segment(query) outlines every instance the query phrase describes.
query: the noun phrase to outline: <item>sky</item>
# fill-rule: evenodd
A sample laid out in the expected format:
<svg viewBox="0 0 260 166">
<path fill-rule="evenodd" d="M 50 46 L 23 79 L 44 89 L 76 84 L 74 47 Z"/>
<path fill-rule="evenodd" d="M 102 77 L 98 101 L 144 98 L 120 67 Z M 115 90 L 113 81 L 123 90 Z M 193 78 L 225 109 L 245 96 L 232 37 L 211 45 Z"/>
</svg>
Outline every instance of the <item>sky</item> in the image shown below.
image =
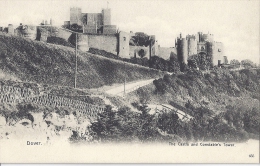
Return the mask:
<svg viewBox="0 0 260 166">
<path fill-rule="evenodd" d="M 214 34 L 215 41 L 224 43 L 224 53 L 228 58 L 228 60 L 236 59 L 240 60 L 249 59 L 258 64 L 260 60 L 259 47 L 259 20 L 260 0 L 168 0 L 32 0 L 0 0 L 0 26 L 6 26 L 9 24 L 20 25 L 18 23 L 38 25 L 43 20 L 49 20 L 52 18 L 54 25 L 61 26 L 65 20 L 69 20 L 69 13 L 70 7 L 81 7 L 83 13 L 100 13 L 103 8 L 111 8 L 111 14 L 112 24 L 117 26 L 119 30 L 129 32 L 144 32 L 150 35 L 155 35 L 161 47 L 174 47 L 174 42 L 181 32 L 183 36 L 200 32 Z"/>
</svg>

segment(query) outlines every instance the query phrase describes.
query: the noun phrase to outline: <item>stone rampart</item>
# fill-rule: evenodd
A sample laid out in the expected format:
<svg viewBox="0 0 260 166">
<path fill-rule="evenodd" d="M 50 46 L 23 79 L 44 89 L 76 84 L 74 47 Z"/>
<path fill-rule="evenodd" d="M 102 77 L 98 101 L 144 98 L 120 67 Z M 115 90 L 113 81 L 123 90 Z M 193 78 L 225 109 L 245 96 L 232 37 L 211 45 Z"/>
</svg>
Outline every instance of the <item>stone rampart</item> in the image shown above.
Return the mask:
<svg viewBox="0 0 260 166">
<path fill-rule="evenodd" d="M 169 60 L 170 58 L 171 53 L 174 52 L 172 53 L 177 54 L 177 52 L 176 48 L 170 47 L 159 47 L 159 55 L 158 56 L 166 60 Z"/>
<path fill-rule="evenodd" d="M 92 35 L 88 34 L 88 47 L 93 48 L 94 48 L 107 51 L 108 52 L 112 53 L 117 55 L 118 49 L 118 39 L 116 35 Z"/>
</svg>

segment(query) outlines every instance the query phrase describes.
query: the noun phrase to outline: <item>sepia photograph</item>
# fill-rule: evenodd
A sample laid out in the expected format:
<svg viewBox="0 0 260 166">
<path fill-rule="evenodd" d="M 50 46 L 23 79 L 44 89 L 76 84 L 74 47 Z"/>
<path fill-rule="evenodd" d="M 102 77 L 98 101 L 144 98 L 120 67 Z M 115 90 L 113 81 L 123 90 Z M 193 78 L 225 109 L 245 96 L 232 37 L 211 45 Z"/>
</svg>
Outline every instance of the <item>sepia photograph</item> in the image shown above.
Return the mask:
<svg viewBox="0 0 260 166">
<path fill-rule="evenodd" d="M 259 40 L 260 0 L 255 0 L 0 0 L 0 163 L 146 163 L 259 163 L 260 115 L 260 65 Z"/>
</svg>

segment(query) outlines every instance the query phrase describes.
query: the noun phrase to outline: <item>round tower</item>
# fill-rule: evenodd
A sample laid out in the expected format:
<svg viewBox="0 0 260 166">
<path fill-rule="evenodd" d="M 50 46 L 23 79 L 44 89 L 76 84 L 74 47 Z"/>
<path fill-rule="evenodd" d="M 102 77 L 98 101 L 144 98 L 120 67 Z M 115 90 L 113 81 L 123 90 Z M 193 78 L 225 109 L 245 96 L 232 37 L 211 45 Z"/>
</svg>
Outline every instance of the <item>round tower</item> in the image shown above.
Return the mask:
<svg viewBox="0 0 260 166">
<path fill-rule="evenodd" d="M 183 58 L 183 59 L 182 63 L 183 61 L 186 65 L 187 64 L 188 54 L 188 43 L 186 39 L 187 38 L 182 38 L 181 43 L 182 47 L 181 50 Z"/>
<path fill-rule="evenodd" d="M 185 62 L 183 63 L 187 64 L 188 54 L 188 43 L 186 39 L 187 38 L 178 38 L 177 41 L 177 55 L 179 62 Z"/>
<path fill-rule="evenodd" d="M 197 41 L 195 37 L 196 36 L 193 36 L 189 38 L 188 41 L 188 56 L 191 56 L 197 54 Z"/>
</svg>

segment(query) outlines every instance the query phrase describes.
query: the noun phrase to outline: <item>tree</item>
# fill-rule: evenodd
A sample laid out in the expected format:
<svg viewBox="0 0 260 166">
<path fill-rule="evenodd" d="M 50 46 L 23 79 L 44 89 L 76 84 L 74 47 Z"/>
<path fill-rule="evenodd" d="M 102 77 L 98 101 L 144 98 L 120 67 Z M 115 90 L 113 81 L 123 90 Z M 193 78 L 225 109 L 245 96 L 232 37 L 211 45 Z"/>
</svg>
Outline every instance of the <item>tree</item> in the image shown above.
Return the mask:
<svg viewBox="0 0 260 166">
<path fill-rule="evenodd" d="M 253 68 L 257 66 L 250 60 L 248 59 L 245 60 L 242 60 L 241 63 L 241 65 L 245 67 L 246 68 Z"/>
<path fill-rule="evenodd" d="M 239 68 L 240 66 L 240 62 L 238 60 L 234 59 L 233 58 L 230 62 L 230 65 L 234 67 L 232 68 Z"/>
<path fill-rule="evenodd" d="M 197 66 L 198 68 L 197 63 L 195 59 L 191 59 L 189 60 L 188 61 L 188 66 L 192 68 L 197 68 Z"/>
<path fill-rule="evenodd" d="M 133 37 L 129 40 L 131 41 L 130 44 L 132 45 L 141 46 L 145 46 L 145 47 L 149 46 L 149 45 L 151 41 L 148 39 L 150 38 L 147 34 L 143 33 L 136 33 L 135 36 L 131 36 Z"/>
<path fill-rule="evenodd" d="M 146 53 L 147 52 L 143 49 L 141 49 L 138 51 L 138 56 L 139 54 L 140 58 L 144 58 L 144 57 Z"/>
<path fill-rule="evenodd" d="M 96 138 L 93 139 L 102 139 L 100 140 L 104 142 L 109 141 L 117 141 L 118 139 L 118 135 L 120 135 L 120 131 L 119 128 L 120 128 L 118 116 L 117 117 L 116 112 L 113 112 L 111 106 L 107 106 L 104 112 L 100 114 L 99 115 L 99 119 L 98 117 L 97 122 L 92 123 L 91 127 L 90 128 L 95 134 Z"/>
<path fill-rule="evenodd" d="M 72 30 L 78 32 L 82 32 L 82 26 L 77 24 L 72 24 L 70 28 Z"/>
<path fill-rule="evenodd" d="M 153 83 L 155 86 L 157 91 L 163 94 L 167 91 L 167 85 L 163 80 L 161 77 L 160 79 L 156 80 L 153 81 Z"/>
<path fill-rule="evenodd" d="M 180 71 L 184 72 L 188 70 L 188 66 L 183 62 L 181 62 L 180 65 Z"/>
<path fill-rule="evenodd" d="M 158 127 L 164 131 L 165 131 L 170 134 L 177 134 L 177 127 L 179 127 L 179 125 L 178 121 L 179 117 L 175 112 L 171 111 L 167 113 L 163 113 L 159 114 L 158 121 Z"/>
<path fill-rule="evenodd" d="M 164 68 L 164 64 L 163 61 L 165 61 L 161 58 L 157 56 L 152 56 L 150 60 L 149 59 L 150 68 L 152 68 L 160 70 L 164 70 L 165 66 Z"/>
</svg>

